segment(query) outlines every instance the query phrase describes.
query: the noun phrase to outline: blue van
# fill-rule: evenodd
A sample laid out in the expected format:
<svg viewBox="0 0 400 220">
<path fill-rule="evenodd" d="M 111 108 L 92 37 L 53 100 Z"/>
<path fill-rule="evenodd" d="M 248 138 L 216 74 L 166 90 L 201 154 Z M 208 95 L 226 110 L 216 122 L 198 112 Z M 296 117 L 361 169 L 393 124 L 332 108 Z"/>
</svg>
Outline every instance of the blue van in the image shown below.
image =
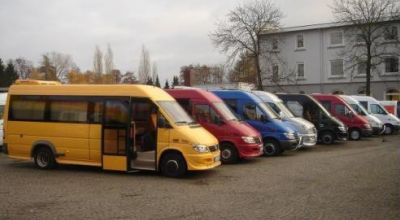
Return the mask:
<svg viewBox="0 0 400 220">
<path fill-rule="evenodd" d="M 282 153 L 286 150 L 291 150 L 296 148 L 301 145 L 301 139 L 295 129 L 281 121 L 279 117 L 258 97 L 252 93 L 240 90 L 216 90 L 212 92 L 222 99 L 239 117 L 243 119 L 249 124 L 260 132 L 263 138 L 264 144 L 264 154 L 268 156 L 278 155 Z"/>
</svg>

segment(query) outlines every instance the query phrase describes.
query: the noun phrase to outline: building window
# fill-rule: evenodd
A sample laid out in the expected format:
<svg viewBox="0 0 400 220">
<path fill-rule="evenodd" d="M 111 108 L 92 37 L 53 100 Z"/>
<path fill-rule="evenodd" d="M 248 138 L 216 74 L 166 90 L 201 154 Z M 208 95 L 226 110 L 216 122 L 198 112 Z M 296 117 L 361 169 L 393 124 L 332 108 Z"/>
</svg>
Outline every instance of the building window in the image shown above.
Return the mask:
<svg viewBox="0 0 400 220">
<path fill-rule="evenodd" d="M 279 66 L 275 64 L 275 65 L 272 66 L 272 81 L 277 82 L 279 79 Z"/>
<path fill-rule="evenodd" d="M 304 38 L 303 34 L 298 34 L 297 37 L 297 48 L 304 48 Z"/>
<path fill-rule="evenodd" d="M 367 64 L 366 66 L 366 61 L 361 61 L 361 62 L 357 64 L 357 71 L 358 75 L 362 75 L 366 74 Z"/>
<path fill-rule="evenodd" d="M 272 49 L 274 50 L 278 50 L 278 41 L 275 37 L 273 40 L 272 38 Z"/>
<path fill-rule="evenodd" d="M 395 73 L 399 71 L 399 61 L 398 57 L 387 57 L 384 62 L 385 64 L 385 72 L 388 73 Z"/>
<path fill-rule="evenodd" d="M 335 31 L 330 34 L 330 44 L 333 45 L 342 45 L 343 43 L 343 32 L 341 31 Z"/>
<path fill-rule="evenodd" d="M 331 76 L 342 76 L 344 75 L 343 64 L 343 60 L 341 59 L 336 59 L 338 60 L 334 60 L 330 61 L 331 65 Z"/>
<path fill-rule="evenodd" d="M 396 26 L 392 26 L 385 28 L 384 33 L 384 39 L 389 41 L 393 40 L 397 40 L 398 38 L 398 31 Z"/>
<path fill-rule="evenodd" d="M 305 78 L 304 71 L 304 63 L 298 63 L 297 66 L 297 78 Z"/>
</svg>

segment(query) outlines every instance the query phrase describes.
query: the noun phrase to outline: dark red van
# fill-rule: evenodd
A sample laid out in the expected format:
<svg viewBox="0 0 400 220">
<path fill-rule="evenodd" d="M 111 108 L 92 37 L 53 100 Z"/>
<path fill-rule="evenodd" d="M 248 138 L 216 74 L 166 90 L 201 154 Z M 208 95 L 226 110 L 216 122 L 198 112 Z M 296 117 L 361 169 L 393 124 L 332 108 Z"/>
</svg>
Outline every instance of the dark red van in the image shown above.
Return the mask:
<svg viewBox="0 0 400 220">
<path fill-rule="evenodd" d="M 352 107 L 345 102 L 342 98 L 336 95 L 316 94 L 311 95 L 317 100 L 334 116 L 343 122 L 348 128 L 348 132 L 350 140 L 359 140 L 363 136 L 371 136 L 372 132 L 372 128 L 367 120 L 352 109 Z"/>
<path fill-rule="evenodd" d="M 194 88 L 180 88 L 176 89 L 167 89 L 166 92 L 176 99 L 179 104 L 201 125 L 205 128 L 219 140 L 221 153 L 221 161 L 224 163 L 234 163 L 240 158 L 256 157 L 262 155 L 262 139 L 258 131 L 257 131 L 245 122 L 237 120 L 237 118 L 225 104 L 223 101 L 212 93 L 205 90 Z"/>
</svg>

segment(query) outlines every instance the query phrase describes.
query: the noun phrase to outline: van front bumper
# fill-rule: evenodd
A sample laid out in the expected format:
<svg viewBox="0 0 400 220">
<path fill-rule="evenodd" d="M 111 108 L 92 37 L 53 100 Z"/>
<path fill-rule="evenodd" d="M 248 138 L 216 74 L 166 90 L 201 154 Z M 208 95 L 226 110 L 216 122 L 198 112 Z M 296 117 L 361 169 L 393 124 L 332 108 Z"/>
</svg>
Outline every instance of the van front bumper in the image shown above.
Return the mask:
<svg viewBox="0 0 400 220">
<path fill-rule="evenodd" d="M 186 154 L 185 157 L 187 164 L 187 169 L 190 170 L 206 170 L 211 169 L 217 167 L 221 165 L 220 156 L 220 152 L 219 150 L 217 151 L 208 153 L 204 153 Z"/>
<path fill-rule="evenodd" d="M 282 149 L 285 150 L 293 150 L 298 148 L 300 141 L 300 139 L 293 139 L 291 140 L 281 140 L 280 143 Z"/>
<path fill-rule="evenodd" d="M 248 158 L 261 156 L 263 153 L 263 145 L 261 144 L 242 144 L 237 146 L 238 147 L 239 155 L 240 158 Z"/>
<path fill-rule="evenodd" d="M 348 133 L 347 132 L 339 131 L 340 132 L 336 132 L 336 140 L 339 141 L 346 141 L 348 136 Z"/>
<path fill-rule="evenodd" d="M 315 133 L 311 134 L 301 134 L 301 135 L 303 139 L 302 142 L 303 140 L 303 146 L 306 146 L 307 147 L 316 145 L 318 139 L 317 138 L 317 134 Z"/>
<path fill-rule="evenodd" d="M 385 125 L 382 125 L 382 127 L 372 127 L 373 131 L 373 135 L 378 135 L 383 134 L 383 133 L 385 130 Z"/>
<path fill-rule="evenodd" d="M 367 137 L 372 136 L 373 132 L 373 129 L 371 128 L 364 128 L 361 130 L 362 136 L 366 136 Z"/>
</svg>

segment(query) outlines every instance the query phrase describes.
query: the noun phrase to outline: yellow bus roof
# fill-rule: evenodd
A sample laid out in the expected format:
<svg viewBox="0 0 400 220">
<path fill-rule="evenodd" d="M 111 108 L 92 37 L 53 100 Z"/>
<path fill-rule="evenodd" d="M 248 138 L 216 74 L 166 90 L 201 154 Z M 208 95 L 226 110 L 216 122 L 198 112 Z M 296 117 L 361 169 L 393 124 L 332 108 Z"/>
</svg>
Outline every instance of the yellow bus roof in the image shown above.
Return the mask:
<svg viewBox="0 0 400 220">
<path fill-rule="evenodd" d="M 74 84 L 63 85 L 59 84 L 49 84 L 45 85 L 41 84 L 31 84 L 33 83 L 24 84 L 15 84 L 10 87 L 8 91 L 10 95 L 59 95 L 82 96 L 120 96 L 143 97 L 147 97 L 154 101 L 169 100 L 174 100 L 170 95 L 163 90 L 159 88 L 154 86 L 144 85 L 130 85 L 126 84 L 114 85 L 96 85 Z"/>
</svg>

